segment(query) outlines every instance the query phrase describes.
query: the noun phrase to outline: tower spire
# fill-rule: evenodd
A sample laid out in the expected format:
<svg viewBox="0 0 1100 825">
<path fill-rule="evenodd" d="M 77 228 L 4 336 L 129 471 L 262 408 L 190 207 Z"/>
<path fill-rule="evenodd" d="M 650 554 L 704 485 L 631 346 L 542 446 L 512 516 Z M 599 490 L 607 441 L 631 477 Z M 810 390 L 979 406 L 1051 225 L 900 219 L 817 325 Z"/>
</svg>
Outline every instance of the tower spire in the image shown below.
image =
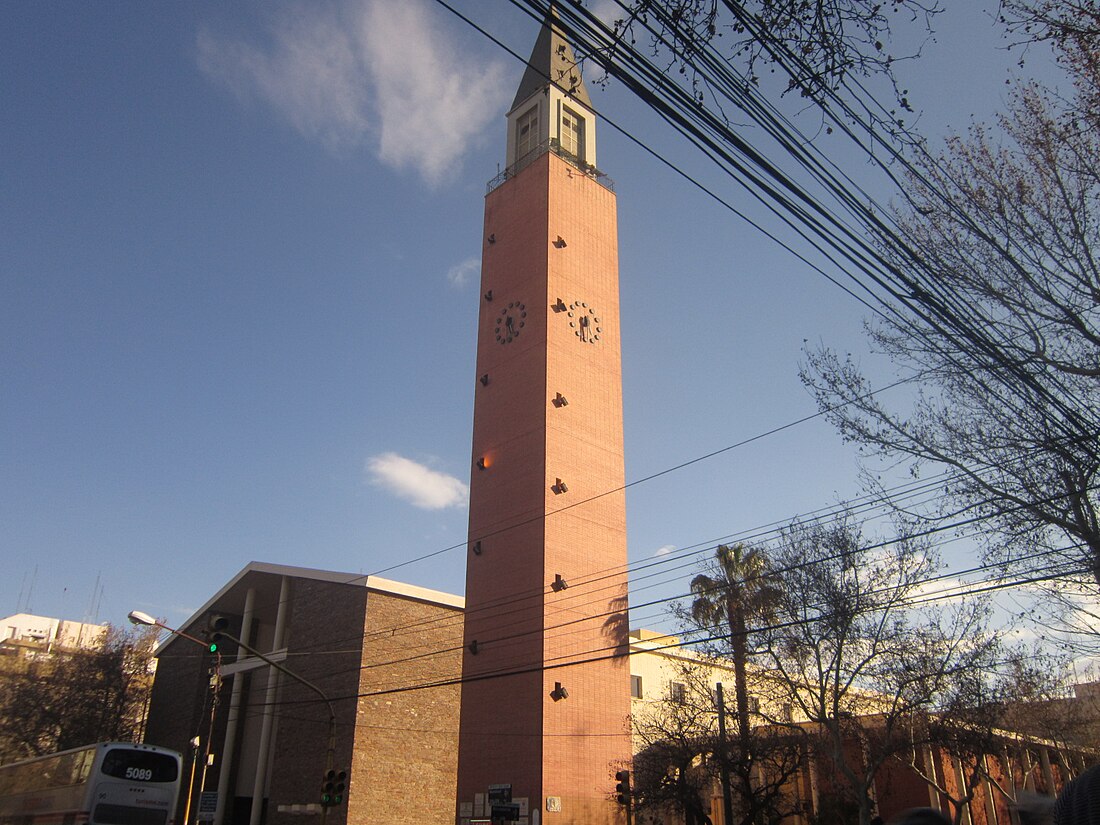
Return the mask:
<svg viewBox="0 0 1100 825">
<path fill-rule="evenodd" d="M 557 7 L 552 4 L 533 49 L 512 105 L 513 110 L 533 95 L 552 84 L 586 107 L 592 109 L 591 100 L 573 51 L 559 25 Z"/>
<path fill-rule="evenodd" d="M 507 167 L 514 172 L 544 151 L 553 151 L 569 159 L 579 168 L 596 168 L 595 121 L 596 117 L 574 53 L 561 28 L 556 8 L 552 4 L 540 32 L 508 115 Z"/>
</svg>

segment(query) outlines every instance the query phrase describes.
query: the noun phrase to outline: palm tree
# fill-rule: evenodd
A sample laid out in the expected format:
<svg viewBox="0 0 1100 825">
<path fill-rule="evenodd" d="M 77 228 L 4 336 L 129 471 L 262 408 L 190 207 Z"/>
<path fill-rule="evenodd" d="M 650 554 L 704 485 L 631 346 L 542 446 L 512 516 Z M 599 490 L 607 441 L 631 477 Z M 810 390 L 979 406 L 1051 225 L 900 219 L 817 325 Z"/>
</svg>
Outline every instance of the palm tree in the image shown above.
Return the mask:
<svg viewBox="0 0 1100 825">
<path fill-rule="evenodd" d="M 709 573 L 698 574 L 691 582 L 690 588 L 695 597 L 691 606 L 691 618 L 699 627 L 723 631 L 728 628 L 734 671 L 734 685 L 738 750 L 737 771 L 744 815 L 743 822 L 751 822 L 755 817 L 751 770 L 750 712 L 747 680 L 748 626 L 750 621 L 766 619 L 772 613 L 780 592 L 768 580 L 768 560 L 762 551 L 738 544 L 718 546 Z"/>
</svg>

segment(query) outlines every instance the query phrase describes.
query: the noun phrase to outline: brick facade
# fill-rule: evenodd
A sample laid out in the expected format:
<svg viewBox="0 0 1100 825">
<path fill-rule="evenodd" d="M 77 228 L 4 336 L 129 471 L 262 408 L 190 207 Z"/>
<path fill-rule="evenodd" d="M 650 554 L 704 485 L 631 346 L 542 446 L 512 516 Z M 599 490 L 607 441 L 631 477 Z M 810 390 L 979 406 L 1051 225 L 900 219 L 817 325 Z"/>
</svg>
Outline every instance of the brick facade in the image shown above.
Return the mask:
<svg viewBox="0 0 1100 825">
<path fill-rule="evenodd" d="M 490 784 L 510 784 L 513 794 L 542 809 L 547 796 L 561 799 L 562 822 L 611 822 L 622 813 L 610 802 L 615 767 L 629 761 L 629 669 L 625 658 L 606 658 L 626 652 L 625 517 L 614 194 L 552 153 L 546 153 L 489 196 L 486 205 L 486 234 L 496 238 L 483 260 L 482 293 L 492 291 L 493 301 L 483 300 L 477 373 L 489 379 L 477 389 L 473 453 L 488 466 L 475 470 L 471 484 L 470 543 L 480 542 L 480 553 L 469 553 L 467 572 L 467 647 L 477 641 L 478 653 L 465 652 L 458 802 L 474 803 Z M 522 302 L 527 314 L 521 334 L 506 346 L 495 339 L 499 306 Z M 592 344 L 579 340 L 569 318 L 581 302 L 598 312 L 600 340 Z M 570 698 L 556 701 L 551 694 L 560 681 Z M 564 590 L 551 587 L 559 575 L 570 585 Z M 564 407 L 554 403 L 559 393 L 569 401 Z M 560 477 L 568 489 L 554 489 Z"/>
<path fill-rule="evenodd" d="M 228 616 L 231 635 L 241 638 L 243 615 L 251 615 L 249 643 L 319 689 L 331 702 L 336 717 L 333 767 L 349 772 L 346 802 L 326 811 L 328 825 L 367 825 L 371 823 L 451 823 L 454 809 L 460 661 L 463 616 L 460 598 L 373 578 L 252 563 L 220 591 L 181 630 L 195 636 L 204 631 L 209 615 Z M 182 820 L 194 735 L 211 740 L 214 765 L 207 771 L 206 790 L 222 792 L 226 799 L 221 825 L 249 825 L 256 777 L 261 765 L 268 765 L 261 820 L 266 825 L 295 825 L 318 820 L 321 783 L 327 765 L 329 742 L 329 706 L 311 689 L 284 674 L 277 675 L 272 701 L 268 693 L 270 668 L 253 657 L 238 665 L 234 644 L 223 641 L 223 678 L 213 737 L 209 737 L 209 674 L 216 659 L 178 636 L 161 647 L 145 739 L 185 753 L 184 789 L 177 818 Z M 230 751 L 227 788 L 218 789 L 222 765 Z M 271 712 L 267 754 L 262 753 L 264 717 Z M 227 740 L 230 715 L 236 715 L 236 734 Z M 281 645 L 274 643 L 280 615 L 284 631 Z M 191 821 L 198 808 L 198 780 L 196 776 Z"/>
</svg>

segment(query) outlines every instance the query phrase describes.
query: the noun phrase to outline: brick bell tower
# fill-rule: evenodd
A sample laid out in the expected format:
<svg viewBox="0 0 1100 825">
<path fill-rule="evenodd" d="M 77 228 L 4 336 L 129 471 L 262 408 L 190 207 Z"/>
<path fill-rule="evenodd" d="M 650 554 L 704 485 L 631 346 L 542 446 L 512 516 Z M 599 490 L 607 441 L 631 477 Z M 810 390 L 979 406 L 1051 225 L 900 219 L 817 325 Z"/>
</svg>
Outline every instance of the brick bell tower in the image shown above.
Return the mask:
<svg viewBox="0 0 1100 825">
<path fill-rule="evenodd" d="M 596 119 L 572 51 L 552 16 L 544 24 L 507 118 L 507 169 L 491 183 L 486 199 L 473 438 L 457 803 L 457 823 L 492 817 L 492 806 L 518 805 L 528 825 L 620 823 L 626 818 L 614 799 L 615 771 L 629 766 L 631 755 L 629 720 L 630 702 L 626 601 L 626 547 L 616 202 L 610 183 L 596 168 Z"/>
</svg>

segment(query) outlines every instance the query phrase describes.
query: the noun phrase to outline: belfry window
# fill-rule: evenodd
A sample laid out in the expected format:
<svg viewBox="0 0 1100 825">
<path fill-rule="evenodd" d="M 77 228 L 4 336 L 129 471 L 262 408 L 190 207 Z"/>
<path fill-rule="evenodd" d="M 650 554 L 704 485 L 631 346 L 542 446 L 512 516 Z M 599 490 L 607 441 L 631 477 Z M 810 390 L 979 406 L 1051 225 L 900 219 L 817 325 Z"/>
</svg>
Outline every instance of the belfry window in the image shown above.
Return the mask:
<svg viewBox="0 0 1100 825">
<path fill-rule="evenodd" d="M 516 124 L 516 159 L 522 159 L 537 148 L 539 141 L 538 112 L 537 104 L 517 119 Z"/>
<path fill-rule="evenodd" d="M 560 145 L 563 151 L 580 160 L 584 160 L 583 154 L 584 140 L 584 119 L 572 110 L 563 107 L 560 132 Z"/>
</svg>

